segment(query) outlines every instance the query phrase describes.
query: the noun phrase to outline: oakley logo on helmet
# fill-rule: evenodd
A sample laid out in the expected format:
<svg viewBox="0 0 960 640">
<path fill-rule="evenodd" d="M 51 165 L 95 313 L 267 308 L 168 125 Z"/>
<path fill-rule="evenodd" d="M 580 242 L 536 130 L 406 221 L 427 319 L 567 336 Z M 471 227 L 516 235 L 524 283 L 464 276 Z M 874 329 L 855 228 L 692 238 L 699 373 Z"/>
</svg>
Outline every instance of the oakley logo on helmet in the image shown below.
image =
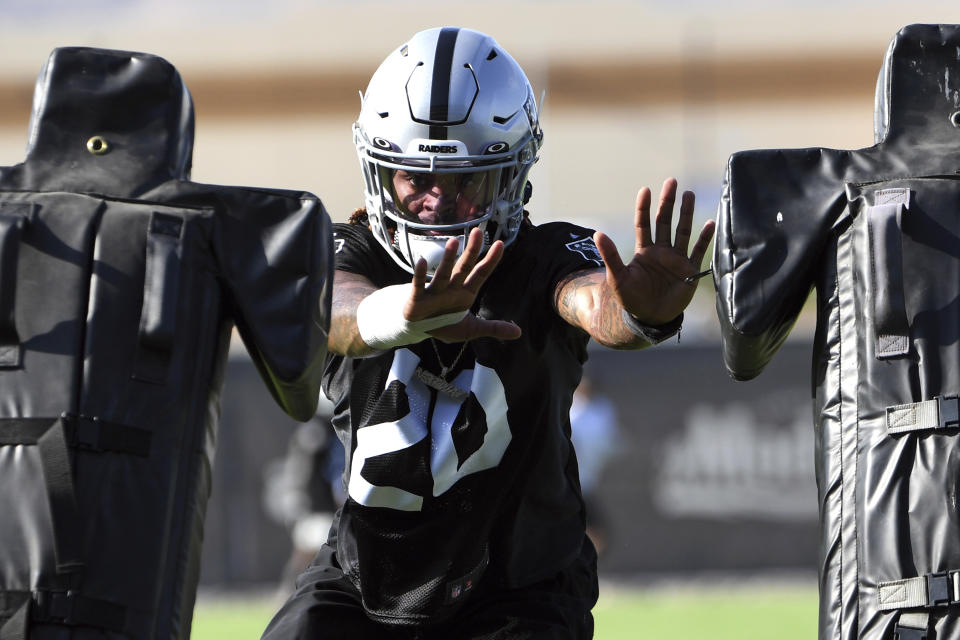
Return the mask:
<svg viewBox="0 0 960 640">
<path fill-rule="evenodd" d="M 381 137 L 374 137 L 372 141 L 375 146 L 382 149 L 388 150 L 392 150 L 393 146 L 390 142 L 385 139 Z"/>
<path fill-rule="evenodd" d="M 433 145 L 419 144 L 417 149 L 421 152 L 436 153 L 458 153 L 458 147 L 451 145 Z"/>
<path fill-rule="evenodd" d="M 484 150 L 484 154 L 493 154 L 505 152 L 509 149 L 509 145 L 505 142 L 497 142 L 492 144 L 491 144 Z"/>
</svg>

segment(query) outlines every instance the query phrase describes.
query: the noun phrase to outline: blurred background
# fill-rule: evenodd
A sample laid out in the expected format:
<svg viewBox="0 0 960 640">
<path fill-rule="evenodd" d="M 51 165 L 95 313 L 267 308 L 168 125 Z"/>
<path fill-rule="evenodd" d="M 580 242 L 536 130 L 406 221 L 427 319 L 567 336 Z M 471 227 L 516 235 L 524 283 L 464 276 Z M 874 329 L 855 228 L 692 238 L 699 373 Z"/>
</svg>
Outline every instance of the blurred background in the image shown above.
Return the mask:
<svg viewBox="0 0 960 640">
<path fill-rule="evenodd" d="M 541 159 L 531 175 L 535 193 L 530 208 L 534 222 L 562 219 L 605 230 L 627 254 L 633 244 L 632 215 L 636 191 L 646 184 L 656 192 L 668 175 L 696 193 L 699 224 L 716 212 L 726 160 L 734 151 L 757 148 L 820 147 L 852 149 L 873 145 L 873 90 L 887 44 L 900 27 L 915 22 L 960 22 L 957 0 L 726 1 L 690 0 L 509 0 L 410 2 L 372 0 L 0 0 L 0 165 L 16 164 L 24 156 L 34 79 L 53 47 L 83 45 L 151 52 L 176 65 L 194 97 L 197 123 L 193 178 L 197 181 L 309 190 L 321 196 L 334 221 L 343 221 L 361 202 L 361 180 L 350 130 L 369 76 L 387 54 L 418 29 L 446 25 L 471 27 L 491 34 L 518 60 L 545 101 L 540 118 L 546 135 Z M 712 283 L 705 278 L 684 325 L 682 339 L 636 355 L 593 349 L 587 370 L 595 406 L 582 397 L 573 431 L 588 436 L 580 447 L 597 540 L 601 544 L 602 604 L 620 590 L 689 583 L 730 585 L 788 583 L 804 593 L 804 637 L 812 637 L 815 621 L 816 509 L 809 374 L 814 315 L 807 308 L 786 345 L 760 379 L 736 384 L 725 374 L 719 349 Z M 291 557 L 293 520 L 308 509 L 282 492 L 292 479 L 288 454 L 300 428 L 274 407 L 238 343 L 230 360 L 201 579 L 204 593 L 232 594 L 285 588 L 284 568 Z"/>
</svg>

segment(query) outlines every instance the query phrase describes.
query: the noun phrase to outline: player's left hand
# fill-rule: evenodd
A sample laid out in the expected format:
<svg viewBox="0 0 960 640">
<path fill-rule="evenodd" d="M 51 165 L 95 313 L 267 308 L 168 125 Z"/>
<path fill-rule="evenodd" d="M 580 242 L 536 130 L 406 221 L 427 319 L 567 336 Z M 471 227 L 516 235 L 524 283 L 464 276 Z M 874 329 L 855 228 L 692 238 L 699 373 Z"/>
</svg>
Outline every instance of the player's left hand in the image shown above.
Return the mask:
<svg viewBox="0 0 960 640">
<path fill-rule="evenodd" d="M 634 224 L 636 237 L 635 253 L 629 263 L 624 264 L 612 239 L 598 230 L 593 238 L 606 265 L 606 283 L 622 307 L 645 324 L 654 325 L 665 324 L 679 315 L 692 300 L 696 287 L 696 281 L 685 283 L 685 279 L 700 271 L 703 259 L 714 232 L 715 223 L 712 219 L 705 224 L 688 256 L 688 247 L 691 233 L 695 198 L 692 192 L 686 191 L 682 194 L 679 216 L 674 239 L 672 220 L 678 181 L 669 177 L 663 184 L 656 216 L 656 239 L 652 233 L 650 219 L 651 191 L 645 186 L 637 195 Z"/>
</svg>

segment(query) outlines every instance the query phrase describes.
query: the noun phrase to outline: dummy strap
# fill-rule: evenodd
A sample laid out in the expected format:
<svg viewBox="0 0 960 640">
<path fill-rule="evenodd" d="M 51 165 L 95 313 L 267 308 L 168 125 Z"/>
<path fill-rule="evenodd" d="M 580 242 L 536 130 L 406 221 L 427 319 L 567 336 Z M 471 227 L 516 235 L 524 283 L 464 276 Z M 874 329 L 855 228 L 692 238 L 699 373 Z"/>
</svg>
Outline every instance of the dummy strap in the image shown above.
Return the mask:
<svg viewBox="0 0 960 640">
<path fill-rule="evenodd" d="M 83 527 L 77 502 L 69 449 L 97 452 L 113 452 L 145 457 L 149 455 L 152 435 L 149 431 L 96 418 L 65 413 L 57 418 L 0 418 L 0 445 L 34 445 L 38 447 L 49 501 L 57 575 L 65 576 L 68 584 L 73 576 L 79 576 L 84 566 L 82 551 Z M 125 626 L 126 608 L 122 605 L 85 596 L 72 589 L 52 590 L 29 591 L 0 591 L 0 618 L 7 618 L 6 623 L 0 625 L 0 640 L 25 640 L 28 636 L 29 622 L 90 626 L 122 632 Z"/>
<path fill-rule="evenodd" d="M 21 346 L 14 315 L 18 256 L 22 233 L 26 217 L 32 212 L 32 205 L 24 204 L 1 204 L 0 209 L 0 368 L 19 368 L 21 361 Z"/>
<path fill-rule="evenodd" d="M 878 583 L 879 610 L 886 611 L 909 609 L 932 609 L 960 605 L 960 570 L 949 570 L 914 577 Z M 895 638 L 902 640 L 926 640 L 929 620 L 929 611 L 902 612 L 895 628 Z"/>
<path fill-rule="evenodd" d="M 183 217 L 154 211 L 151 216 L 146 243 L 144 291 L 138 335 L 138 348 L 135 359 L 133 378 L 156 384 L 164 384 L 175 335 L 183 248 Z"/>
<path fill-rule="evenodd" d="M 29 623 L 75 626 L 85 626 L 123 633 L 126 627 L 126 609 L 123 605 L 100 599 L 88 597 L 72 591 L 38 590 L 30 592 L 22 591 L 10 591 L 0 592 L 0 618 L 7 618 L 7 623 L 0 625 L 0 640 L 29 640 Z"/>
<path fill-rule="evenodd" d="M 926 608 L 948 606 L 960 604 L 960 570 L 950 570 L 925 575 L 878 583 L 879 610 L 891 610 L 922 607 Z"/>
<path fill-rule="evenodd" d="M 937 396 L 930 400 L 891 406 L 886 408 L 885 415 L 887 430 L 892 435 L 913 431 L 936 429 L 954 428 L 960 425 L 960 403 L 957 395 Z"/>
<path fill-rule="evenodd" d="M 902 241 L 901 235 L 903 211 L 909 208 L 910 190 L 905 188 L 880 190 L 874 193 L 875 204 L 867 209 L 867 219 L 869 234 L 874 325 L 878 360 L 906 355 L 909 350 L 909 328 L 906 315 L 903 276 Z"/>
<path fill-rule="evenodd" d="M 69 452 L 70 448 L 89 451 L 125 453 L 142 457 L 149 455 L 152 434 L 145 430 L 89 417 L 64 414 L 57 418 L 0 418 L 0 445 L 34 445 L 38 447 L 50 504 L 53 527 L 54 545 L 58 573 L 77 571 L 83 566 L 80 544 L 82 528 L 75 494 L 72 465 Z"/>
<path fill-rule="evenodd" d="M 942 607 L 960 604 L 960 570 L 951 570 L 920 576 L 878 583 L 879 610 L 893 610 Z M 937 396 L 930 400 L 891 406 L 885 409 L 885 420 L 888 433 L 894 435 L 915 431 L 954 428 L 960 425 L 960 403 L 957 395 Z M 925 612 L 904 611 L 899 616 L 894 635 L 895 640 L 926 640 L 928 636 L 929 614 Z"/>
<path fill-rule="evenodd" d="M 884 611 L 922 608 L 926 610 L 960 604 L 960 570 L 950 570 L 921 576 L 878 583 L 878 609 Z M 885 420 L 888 433 L 892 435 L 924 430 L 937 430 L 960 427 L 960 402 L 957 395 L 946 395 L 923 401 L 890 406 L 885 409 Z M 894 640 L 926 640 L 928 636 L 929 616 L 927 611 L 902 611 L 894 630 Z"/>
</svg>

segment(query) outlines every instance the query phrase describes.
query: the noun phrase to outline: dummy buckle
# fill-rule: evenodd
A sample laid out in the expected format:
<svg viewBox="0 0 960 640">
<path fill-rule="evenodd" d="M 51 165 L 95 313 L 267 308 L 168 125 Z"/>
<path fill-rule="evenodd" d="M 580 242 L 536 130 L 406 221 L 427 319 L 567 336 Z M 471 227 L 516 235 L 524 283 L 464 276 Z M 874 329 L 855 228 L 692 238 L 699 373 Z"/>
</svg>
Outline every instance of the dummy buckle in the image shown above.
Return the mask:
<svg viewBox="0 0 960 640">
<path fill-rule="evenodd" d="M 38 618 L 42 621 L 46 621 L 63 624 L 72 624 L 74 620 L 75 593 L 71 591 L 35 591 L 32 595 L 33 602 L 36 608 Z"/>
<path fill-rule="evenodd" d="M 64 413 L 60 416 L 68 426 L 67 437 L 70 444 L 79 450 L 92 451 L 96 452 L 101 451 L 100 444 L 100 428 L 99 419 L 95 417 L 91 417 L 69 413 Z"/>
<path fill-rule="evenodd" d="M 946 396 L 937 396 L 939 423 L 937 427 L 941 429 L 960 426 L 960 403 L 957 395 L 950 395 Z"/>
<path fill-rule="evenodd" d="M 919 629 L 901 626 L 899 623 L 894 626 L 894 640 L 927 640 L 927 633 L 925 629 Z"/>
<path fill-rule="evenodd" d="M 930 608 L 948 605 L 956 601 L 953 596 L 952 580 L 949 572 L 938 572 L 936 573 L 930 573 L 925 575 L 928 601 L 926 607 Z"/>
<path fill-rule="evenodd" d="M 926 608 L 949 606 L 960 604 L 960 571 L 956 570 L 945 571 L 926 574 L 925 578 L 927 591 L 927 603 Z"/>
</svg>

